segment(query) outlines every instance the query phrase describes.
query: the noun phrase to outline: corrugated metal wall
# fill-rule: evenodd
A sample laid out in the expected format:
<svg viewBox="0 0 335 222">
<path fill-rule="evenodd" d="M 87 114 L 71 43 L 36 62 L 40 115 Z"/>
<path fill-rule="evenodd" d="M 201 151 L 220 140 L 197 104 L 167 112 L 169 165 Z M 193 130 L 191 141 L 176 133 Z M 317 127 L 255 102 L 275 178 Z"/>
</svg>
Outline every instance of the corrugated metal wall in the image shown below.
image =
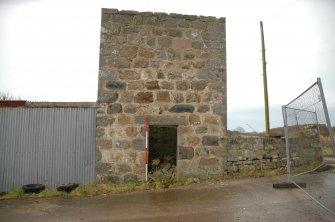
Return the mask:
<svg viewBox="0 0 335 222">
<path fill-rule="evenodd" d="M 15 187 L 33 183 L 41 183 L 51 187 L 70 182 L 88 183 L 95 181 L 95 143 L 96 121 L 96 110 L 93 108 L 0 108 L 0 192 L 7 191 Z"/>
</svg>

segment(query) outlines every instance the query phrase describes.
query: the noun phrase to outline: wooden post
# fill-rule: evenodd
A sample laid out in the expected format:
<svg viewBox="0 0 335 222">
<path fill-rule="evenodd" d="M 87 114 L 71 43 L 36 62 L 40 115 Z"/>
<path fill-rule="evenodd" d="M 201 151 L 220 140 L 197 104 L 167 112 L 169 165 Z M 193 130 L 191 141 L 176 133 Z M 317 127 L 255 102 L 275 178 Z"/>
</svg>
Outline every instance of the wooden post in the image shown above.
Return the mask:
<svg viewBox="0 0 335 222">
<path fill-rule="evenodd" d="M 266 135 L 269 136 L 270 134 L 270 130 L 269 111 L 268 97 L 267 80 L 266 64 L 265 51 L 264 35 L 263 30 L 263 24 L 261 20 L 260 22 L 261 35 L 262 51 L 262 58 L 263 76 L 264 92 L 264 96 L 265 114 L 265 127 Z"/>
</svg>

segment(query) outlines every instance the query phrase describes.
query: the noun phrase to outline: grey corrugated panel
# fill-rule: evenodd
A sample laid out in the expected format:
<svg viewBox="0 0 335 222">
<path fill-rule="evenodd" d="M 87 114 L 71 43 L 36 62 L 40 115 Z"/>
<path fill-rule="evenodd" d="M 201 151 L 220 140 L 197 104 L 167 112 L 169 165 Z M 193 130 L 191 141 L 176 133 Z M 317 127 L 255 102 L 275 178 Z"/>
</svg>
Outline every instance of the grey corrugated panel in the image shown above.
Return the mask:
<svg viewBox="0 0 335 222">
<path fill-rule="evenodd" d="M 24 184 L 31 183 L 43 183 L 50 187 L 54 187 L 63 183 L 72 182 L 88 183 L 94 181 L 95 177 L 95 126 L 96 112 L 94 108 L 0 108 L 0 168 L 0 191 L 5 191 Z"/>
</svg>

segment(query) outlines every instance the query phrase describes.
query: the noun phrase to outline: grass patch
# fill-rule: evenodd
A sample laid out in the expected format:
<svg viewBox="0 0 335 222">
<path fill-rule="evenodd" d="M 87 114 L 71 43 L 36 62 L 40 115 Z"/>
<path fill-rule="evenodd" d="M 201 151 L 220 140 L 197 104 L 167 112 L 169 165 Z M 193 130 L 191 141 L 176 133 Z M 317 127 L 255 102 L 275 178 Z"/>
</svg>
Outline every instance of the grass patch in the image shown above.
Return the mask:
<svg viewBox="0 0 335 222">
<path fill-rule="evenodd" d="M 46 189 L 41 192 L 36 194 L 32 193 L 24 193 L 21 187 L 18 187 L 1 196 L 0 195 L 0 200 L 8 199 L 31 198 L 61 197 L 78 197 L 89 196 L 108 195 L 120 193 L 127 193 L 136 191 L 151 190 L 162 189 L 167 187 L 159 180 L 156 181 L 146 182 L 118 183 L 106 182 L 98 182 L 90 184 L 82 184 L 76 189 L 69 193 L 57 191 L 56 189 Z M 227 180 L 240 179 L 248 177 L 260 177 L 281 175 L 286 173 L 285 167 L 280 169 L 270 170 L 260 170 L 221 174 L 191 177 L 193 176 L 186 177 L 182 177 L 174 180 L 170 187 L 172 188 L 198 183 L 214 181 L 222 181 Z"/>
<path fill-rule="evenodd" d="M 322 161 L 312 160 L 307 163 L 299 166 L 291 166 L 291 171 L 292 175 L 301 173 L 310 171 L 314 169 L 322 164 Z"/>
<path fill-rule="evenodd" d="M 46 189 L 38 193 L 24 193 L 23 189 L 21 187 L 17 187 L 6 193 L 1 196 L 0 195 L 0 200 L 10 199 L 25 198 L 36 198 L 49 197 L 53 197 L 66 196 L 66 193 L 57 191 L 56 189 Z"/>
<path fill-rule="evenodd" d="M 322 134 L 321 139 L 321 143 L 323 147 L 323 151 L 324 157 L 334 157 L 333 152 L 330 141 L 329 136 L 323 136 Z"/>
</svg>

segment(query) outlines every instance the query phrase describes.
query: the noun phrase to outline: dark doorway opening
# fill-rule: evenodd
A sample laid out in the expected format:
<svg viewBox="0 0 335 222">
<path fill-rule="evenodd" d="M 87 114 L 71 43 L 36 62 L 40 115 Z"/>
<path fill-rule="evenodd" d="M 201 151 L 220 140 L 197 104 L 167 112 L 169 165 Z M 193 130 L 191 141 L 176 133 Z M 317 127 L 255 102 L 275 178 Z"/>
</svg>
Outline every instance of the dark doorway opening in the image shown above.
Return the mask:
<svg viewBox="0 0 335 222">
<path fill-rule="evenodd" d="M 149 154 L 148 161 L 149 159 L 148 169 L 150 174 L 160 171 L 174 172 L 175 171 L 177 155 L 177 126 L 149 126 Z"/>
</svg>

